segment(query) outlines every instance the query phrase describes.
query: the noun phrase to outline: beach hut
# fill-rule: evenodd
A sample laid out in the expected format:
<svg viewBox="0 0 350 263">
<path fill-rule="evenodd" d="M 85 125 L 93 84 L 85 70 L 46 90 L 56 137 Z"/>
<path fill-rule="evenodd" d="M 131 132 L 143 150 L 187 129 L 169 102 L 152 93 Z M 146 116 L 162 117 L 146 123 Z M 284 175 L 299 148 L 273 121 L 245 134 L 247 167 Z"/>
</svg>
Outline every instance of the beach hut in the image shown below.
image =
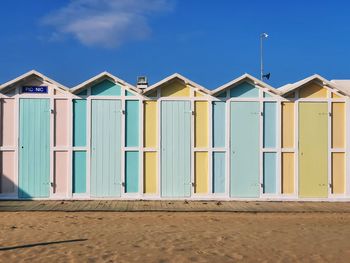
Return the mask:
<svg viewBox="0 0 350 263">
<path fill-rule="evenodd" d="M 212 91 L 212 96 L 216 98 L 213 104 L 213 169 L 214 193 L 221 193 L 230 198 L 258 198 L 263 197 L 278 196 L 280 192 L 279 162 L 280 156 L 279 129 L 280 117 L 280 92 L 272 87 L 248 74 L 245 74 Z"/>
<path fill-rule="evenodd" d="M 142 98 L 137 88 L 107 72 L 103 72 L 73 88 L 71 91 L 74 95 L 73 102 L 73 154 L 72 193 L 74 198 L 140 198 L 142 192 L 142 180 L 140 180 L 142 172 L 142 146 L 143 142 L 142 125 Z"/>
<path fill-rule="evenodd" d="M 331 199 L 340 199 L 348 196 L 350 190 L 349 177 L 349 154 L 349 126 L 349 96 L 349 89 L 341 85 L 342 81 L 331 82 L 318 75 L 314 75 L 293 84 L 289 84 L 281 88 L 284 98 L 289 101 L 282 102 L 282 193 L 290 194 L 296 198 Z"/>
<path fill-rule="evenodd" d="M 164 198 L 186 198 L 207 197 L 211 191 L 211 181 L 209 177 L 211 142 L 209 122 L 210 103 L 210 91 L 198 84 L 178 74 L 174 74 L 143 90 L 143 95 L 148 98 L 144 103 L 144 188 L 145 196 L 152 196 Z"/>
<path fill-rule="evenodd" d="M 69 152 L 70 138 L 70 103 L 71 95 L 66 87 L 59 83 L 36 71 L 32 70 L 0 86 L 0 126 L 0 140 L 1 145 L 0 150 L 1 173 L 0 178 L 0 198 L 65 198 L 69 196 L 70 183 L 67 176 L 70 168 L 70 156 Z"/>
</svg>

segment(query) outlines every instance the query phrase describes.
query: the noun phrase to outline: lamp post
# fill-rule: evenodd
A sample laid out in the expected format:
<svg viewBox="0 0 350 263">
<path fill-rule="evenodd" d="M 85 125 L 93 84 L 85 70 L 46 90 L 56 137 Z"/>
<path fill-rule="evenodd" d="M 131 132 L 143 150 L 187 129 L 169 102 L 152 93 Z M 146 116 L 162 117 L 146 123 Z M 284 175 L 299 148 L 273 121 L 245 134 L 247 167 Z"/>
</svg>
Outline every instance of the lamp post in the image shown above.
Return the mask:
<svg viewBox="0 0 350 263">
<path fill-rule="evenodd" d="M 260 34 L 260 77 L 263 82 L 264 75 L 264 71 L 263 56 L 263 40 L 267 38 L 268 38 L 268 34 L 264 32 L 265 33 Z"/>
</svg>

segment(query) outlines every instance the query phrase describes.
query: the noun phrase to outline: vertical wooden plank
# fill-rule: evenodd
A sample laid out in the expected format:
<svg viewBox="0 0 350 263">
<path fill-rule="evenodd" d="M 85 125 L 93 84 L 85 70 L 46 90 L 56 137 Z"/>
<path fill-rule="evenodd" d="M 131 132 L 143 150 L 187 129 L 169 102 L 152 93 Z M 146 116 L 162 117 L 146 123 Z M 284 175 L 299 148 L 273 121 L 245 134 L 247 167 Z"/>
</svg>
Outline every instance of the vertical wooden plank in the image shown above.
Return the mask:
<svg viewBox="0 0 350 263">
<path fill-rule="evenodd" d="M 226 125 L 225 102 L 221 102 L 214 101 L 213 104 L 213 147 L 225 147 L 225 140 L 226 134 L 225 136 Z"/>
<path fill-rule="evenodd" d="M 155 101 L 145 101 L 144 104 L 144 147 L 151 148 L 156 148 L 157 146 L 157 139 L 158 137 L 157 132 L 158 128 L 157 119 L 157 102 Z"/>
<path fill-rule="evenodd" d="M 294 146 L 294 103 L 292 102 L 282 102 L 282 148 L 293 148 Z"/>
<path fill-rule="evenodd" d="M 327 98 L 327 89 L 323 87 L 316 83 L 311 83 L 299 89 L 299 98 Z"/>
<path fill-rule="evenodd" d="M 260 107 L 259 102 L 231 102 L 231 121 L 230 125 L 231 149 L 231 196 L 236 197 L 259 197 L 260 186 L 259 181 L 259 126 Z"/>
<path fill-rule="evenodd" d="M 127 100 L 125 103 L 126 112 L 125 121 L 125 146 L 128 147 L 137 147 L 139 144 L 139 101 L 133 100 Z"/>
<path fill-rule="evenodd" d="M 161 88 L 161 96 L 164 97 L 189 97 L 190 95 L 190 89 L 184 82 L 175 80 L 169 83 Z"/>
<path fill-rule="evenodd" d="M 128 151 L 126 152 L 125 153 L 125 192 L 128 193 L 136 193 L 138 192 L 139 178 L 139 152 L 137 151 Z"/>
<path fill-rule="evenodd" d="M 73 193 L 86 193 L 86 165 L 86 152 L 84 151 L 74 151 L 73 154 Z"/>
<path fill-rule="evenodd" d="M 276 158 L 277 154 L 274 152 L 265 152 L 263 155 L 263 190 L 265 194 L 275 194 L 277 193 L 276 180 L 277 173 L 276 166 Z"/>
<path fill-rule="evenodd" d="M 302 197 L 328 197 L 328 114 L 328 108 L 327 103 L 300 102 L 299 105 L 299 195 Z"/>
<path fill-rule="evenodd" d="M 341 102 L 333 102 L 332 105 L 332 148 L 345 148 L 345 103 Z"/>
<path fill-rule="evenodd" d="M 106 79 L 97 84 L 92 87 L 91 88 L 91 95 L 100 96 L 120 96 L 121 94 L 121 87 L 113 82 Z"/>
<path fill-rule="evenodd" d="M 15 152 L 13 151 L 3 151 L 1 152 L 0 153 L 0 173 L 1 171 L 0 178 L 0 193 L 3 194 L 10 194 L 15 192 L 15 186 L 14 182 L 15 178 L 15 171 L 14 173 L 15 167 Z"/>
<path fill-rule="evenodd" d="M 68 146 L 68 121 L 67 123 L 68 115 L 68 100 L 64 99 L 54 99 L 54 146 Z"/>
<path fill-rule="evenodd" d="M 68 192 L 67 186 L 68 170 L 68 152 L 66 151 L 58 151 L 54 152 L 54 184 L 53 193 L 56 194 L 62 194 L 66 195 Z"/>
<path fill-rule="evenodd" d="M 208 180 L 209 182 L 208 173 L 208 152 L 195 152 L 195 193 L 200 194 L 207 194 L 209 189 L 208 188 Z"/>
<path fill-rule="evenodd" d="M 253 85 L 247 82 L 244 82 L 230 89 L 230 97 L 252 98 L 258 98 L 259 96 L 259 89 L 257 88 Z"/>
<path fill-rule="evenodd" d="M 208 102 L 204 101 L 196 101 L 195 104 L 195 137 L 194 141 L 195 143 L 195 147 L 204 148 L 208 147 Z"/>
<path fill-rule="evenodd" d="M 190 156 L 191 150 L 190 146 L 191 136 L 191 106 L 189 101 L 162 101 L 161 108 L 161 118 L 162 122 L 161 127 L 161 133 L 162 137 L 161 145 L 162 153 L 161 162 L 161 192 L 163 197 L 186 197 L 190 196 L 191 190 L 191 175 Z"/>
<path fill-rule="evenodd" d="M 332 193 L 335 194 L 344 194 L 345 192 L 345 165 L 346 167 L 345 160 L 345 153 L 332 153 Z"/>
<path fill-rule="evenodd" d="M 282 194 L 293 194 L 294 192 L 294 153 L 286 152 L 282 154 L 282 191 L 281 189 Z"/>
<path fill-rule="evenodd" d="M 264 102 L 264 115 L 263 121 L 264 119 L 263 128 L 263 144 L 264 148 L 275 148 L 276 146 L 276 102 Z"/>
<path fill-rule="evenodd" d="M 149 194 L 155 194 L 159 191 L 157 191 L 158 187 L 157 178 L 157 164 L 158 166 L 157 159 L 157 152 L 144 152 L 144 193 Z"/>
<path fill-rule="evenodd" d="M 225 168 L 226 164 L 225 159 L 225 152 L 213 152 L 213 190 L 212 188 L 213 193 L 218 194 L 225 193 L 225 184 L 226 186 L 225 179 L 225 173 L 226 175 Z"/>
<path fill-rule="evenodd" d="M 90 187 L 92 196 L 101 197 L 118 197 L 121 193 L 121 100 L 91 100 L 91 143 L 92 147 L 91 158 L 91 180 Z"/>
<path fill-rule="evenodd" d="M 0 138 L 0 146 L 15 146 L 15 133 L 14 129 L 15 125 L 15 100 L 13 99 L 1 99 L 1 108 L 0 113 L 1 111 Z"/>
<path fill-rule="evenodd" d="M 86 112 L 87 112 L 86 100 L 74 99 L 73 102 L 73 146 L 86 146 L 86 120 L 87 116 Z"/>
</svg>

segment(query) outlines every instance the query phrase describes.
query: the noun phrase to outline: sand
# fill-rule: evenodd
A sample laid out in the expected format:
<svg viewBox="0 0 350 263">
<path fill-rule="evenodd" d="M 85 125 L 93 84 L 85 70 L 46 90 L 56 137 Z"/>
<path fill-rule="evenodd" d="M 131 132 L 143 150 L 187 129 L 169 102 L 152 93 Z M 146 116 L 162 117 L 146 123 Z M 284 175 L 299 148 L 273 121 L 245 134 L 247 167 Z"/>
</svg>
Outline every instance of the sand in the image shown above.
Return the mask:
<svg viewBox="0 0 350 263">
<path fill-rule="evenodd" d="M 0 262 L 218 262 L 350 262 L 350 214 L 340 213 L 224 213 L 217 212 L 199 213 L 134 212 L 130 213 L 106 212 L 1 212 L 0 217 Z"/>
</svg>

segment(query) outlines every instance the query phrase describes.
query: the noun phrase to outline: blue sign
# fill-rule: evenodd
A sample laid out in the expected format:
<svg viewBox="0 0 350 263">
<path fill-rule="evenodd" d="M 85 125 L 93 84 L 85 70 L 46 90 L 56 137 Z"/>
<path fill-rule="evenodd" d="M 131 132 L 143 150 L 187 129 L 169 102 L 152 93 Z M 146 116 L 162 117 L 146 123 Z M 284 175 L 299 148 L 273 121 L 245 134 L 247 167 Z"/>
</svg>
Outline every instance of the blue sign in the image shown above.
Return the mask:
<svg viewBox="0 0 350 263">
<path fill-rule="evenodd" d="M 22 89 L 22 93 L 48 93 L 48 86 L 23 86 Z"/>
</svg>

